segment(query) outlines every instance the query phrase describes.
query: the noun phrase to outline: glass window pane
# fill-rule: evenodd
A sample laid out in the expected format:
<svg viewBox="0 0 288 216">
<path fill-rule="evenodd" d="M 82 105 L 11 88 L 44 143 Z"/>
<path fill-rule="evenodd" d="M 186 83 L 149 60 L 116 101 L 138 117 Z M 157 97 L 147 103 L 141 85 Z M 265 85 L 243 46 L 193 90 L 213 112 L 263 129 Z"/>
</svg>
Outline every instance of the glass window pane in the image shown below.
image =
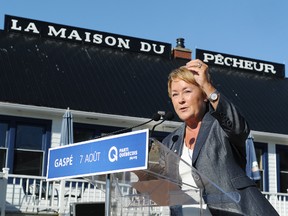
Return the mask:
<svg viewBox="0 0 288 216">
<path fill-rule="evenodd" d="M 0 123 L 0 147 L 6 147 L 7 134 L 8 128 L 8 124 L 4 123 Z"/>
<path fill-rule="evenodd" d="M 16 143 L 15 147 L 18 148 L 25 149 L 42 150 L 42 143 L 43 138 L 44 128 L 40 126 L 24 125 L 17 125 L 16 138 Z"/>
<path fill-rule="evenodd" d="M 43 156 L 43 152 L 28 151 L 16 150 L 14 152 L 14 169 L 13 167 L 14 172 L 12 173 L 17 174 L 34 175 L 38 176 L 42 175 L 42 166 Z"/>
<path fill-rule="evenodd" d="M 284 172 L 280 173 L 280 192 L 283 193 L 287 193 L 288 191 L 288 173 L 282 173 Z"/>
<path fill-rule="evenodd" d="M 280 171 L 284 171 L 288 172 L 288 150 L 286 151 L 279 151 L 280 163 Z"/>
<path fill-rule="evenodd" d="M 264 187 L 265 177 L 265 165 L 263 161 L 264 161 L 264 157 L 265 149 L 264 151 L 263 147 L 259 147 L 259 146 L 263 146 L 263 143 L 258 143 L 254 142 L 255 150 L 256 155 L 259 168 L 260 174 L 260 180 L 257 180 L 256 182 L 257 186 L 261 191 L 265 191 Z"/>
<path fill-rule="evenodd" d="M 256 148 L 255 146 L 255 151 L 256 155 L 259 168 L 261 171 L 263 168 L 263 163 L 262 165 L 263 159 L 262 160 L 263 150 L 259 148 Z"/>
<path fill-rule="evenodd" d="M 106 135 L 112 133 L 118 134 L 116 132 L 124 128 L 108 126 L 98 125 L 92 125 L 75 123 L 73 127 L 73 129 L 74 143 L 84 141 L 86 141 L 97 138 L 97 137 Z M 127 132 L 129 131 L 124 131 Z"/>
<path fill-rule="evenodd" d="M 264 184 L 263 186 L 264 180 L 264 174 L 262 170 L 260 170 L 260 178 L 261 176 L 260 180 L 256 181 L 257 188 L 261 190 L 259 191 L 264 191 L 264 186 L 263 188 Z"/>
<path fill-rule="evenodd" d="M 7 150 L 5 149 L 1 149 L 0 147 L 0 172 L 2 172 L 2 168 L 6 167 L 6 154 Z"/>
<path fill-rule="evenodd" d="M 74 143 L 90 140 L 95 138 L 95 131 L 94 129 L 82 128 L 73 128 L 74 139 Z"/>
<path fill-rule="evenodd" d="M 278 150 L 280 166 L 280 192 L 283 193 L 287 193 L 288 185 L 288 148 L 281 148 L 281 151 L 280 149 Z"/>
</svg>

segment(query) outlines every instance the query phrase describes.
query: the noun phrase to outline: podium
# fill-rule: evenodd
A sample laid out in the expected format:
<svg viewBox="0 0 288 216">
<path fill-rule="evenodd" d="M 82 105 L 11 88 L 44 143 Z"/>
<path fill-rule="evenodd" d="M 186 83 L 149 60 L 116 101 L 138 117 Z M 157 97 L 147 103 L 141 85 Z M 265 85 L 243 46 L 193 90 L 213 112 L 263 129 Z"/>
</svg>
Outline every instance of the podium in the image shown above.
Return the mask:
<svg viewBox="0 0 288 216">
<path fill-rule="evenodd" d="M 120 215 L 169 215 L 169 208 L 172 206 L 181 206 L 185 209 L 189 209 L 194 212 L 193 215 L 205 215 L 206 204 L 215 204 L 224 202 L 229 203 L 238 203 L 241 198 L 239 193 L 231 191 L 227 192 L 222 189 L 212 181 L 192 167 L 190 162 L 182 160 L 179 156 L 156 139 L 150 138 L 149 141 L 148 169 L 127 172 L 107 174 L 106 201 L 105 205 L 109 205 L 105 213 L 108 216 Z M 189 176 L 191 173 L 191 181 L 182 179 L 181 170 L 189 170 Z M 84 178 L 92 183 L 98 180 L 98 176 L 90 176 Z M 208 188 L 214 192 L 207 195 L 204 190 Z M 197 185 L 192 184 L 192 175 Z"/>
</svg>

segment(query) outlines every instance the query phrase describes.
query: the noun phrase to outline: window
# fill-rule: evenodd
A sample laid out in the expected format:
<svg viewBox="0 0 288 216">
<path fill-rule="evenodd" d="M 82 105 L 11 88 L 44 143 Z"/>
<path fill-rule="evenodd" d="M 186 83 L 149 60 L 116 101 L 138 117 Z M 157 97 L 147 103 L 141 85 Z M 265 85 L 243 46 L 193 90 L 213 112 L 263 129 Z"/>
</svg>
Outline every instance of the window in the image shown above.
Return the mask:
<svg viewBox="0 0 288 216">
<path fill-rule="evenodd" d="M 125 129 L 123 128 L 111 126 L 97 125 L 90 125 L 86 124 L 74 123 L 73 128 L 74 143 L 79 142 L 85 141 L 97 138 L 97 137 L 102 136 L 113 133 L 114 134 L 120 134 L 116 132 Z M 164 132 L 154 131 L 153 136 L 155 138 L 159 141 L 161 142 L 169 133 L 168 132 Z M 119 133 L 123 133 L 131 131 L 132 130 L 128 130 L 126 131 L 122 131 Z"/>
<path fill-rule="evenodd" d="M 86 141 L 97 138 L 97 137 L 112 133 L 116 132 L 119 130 L 123 129 L 124 128 L 110 126 L 98 125 L 82 124 L 78 123 L 74 123 L 73 126 L 74 143 L 79 142 Z"/>
<path fill-rule="evenodd" d="M 43 133 L 45 130 L 45 128 L 43 126 L 39 125 L 25 125 L 20 123 L 16 125 L 16 139 L 15 148 L 30 149 L 35 149 L 40 150 L 42 149 Z"/>
<path fill-rule="evenodd" d="M 1 147 L 0 148 L 0 172 L 2 172 L 2 168 L 6 167 L 6 158 L 7 150 Z"/>
<path fill-rule="evenodd" d="M 43 135 L 45 132 L 45 127 L 40 125 L 28 125 L 20 123 L 16 123 L 16 140 L 14 148 L 14 154 L 13 173 L 16 174 L 35 175 L 39 176 L 42 175 L 43 167 L 44 150 L 43 147 Z"/>
<path fill-rule="evenodd" d="M 278 192 L 283 193 L 287 193 L 288 191 L 288 147 L 286 146 L 276 145 L 277 160 L 278 172 Z"/>
<path fill-rule="evenodd" d="M 50 146 L 51 138 L 51 121 L 26 118 L 15 117 L 9 116 L 0 116 L 0 167 L 9 167 L 11 173 L 16 174 L 31 175 L 42 176 L 46 174 L 46 168 L 47 158 L 45 158 L 45 154 Z"/>
<path fill-rule="evenodd" d="M 2 170 L 2 168 L 6 167 L 7 151 L 7 140 L 8 128 L 8 124 L 6 123 L 1 123 L 0 121 L 0 173 Z"/>
<path fill-rule="evenodd" d="M 40 176 L 42 175 L 43 161 L 43 157 L 44 153 L 42 152 L 31 151 L 21 150 L 15 150 L 14 155 L 14 162 L 13 173 L 16 174 L 20 174 L 31 175 Z"/>
<path fill-rule="evenodd" d="M 95 138 L 96 134 L 95 130 L 91 128 L 78 126 L 79 127 L 75 127 L 75 125 L 74 123 L 73 129 L 74 143 L 90 140 Z"/>
<path fill-rule="evenodd" d="M 267 154 L 267 144 L 265 143 L 254 142 L 255 151 L 259 168 L 261 179 L 256 182 L 258 188 L 262 191 L 268 191 L 268 166 L 267 159 L 268 161 Z"/>
</svg>

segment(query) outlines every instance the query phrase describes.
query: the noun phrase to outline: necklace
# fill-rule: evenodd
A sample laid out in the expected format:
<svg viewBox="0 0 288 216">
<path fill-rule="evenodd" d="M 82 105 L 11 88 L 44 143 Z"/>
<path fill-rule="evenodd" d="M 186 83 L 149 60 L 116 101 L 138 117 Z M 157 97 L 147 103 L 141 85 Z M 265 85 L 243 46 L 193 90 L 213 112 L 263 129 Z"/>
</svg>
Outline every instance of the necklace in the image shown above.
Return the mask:
<svg viewBox="0 0 288 216">
<path fill-rule="evenodd" d="M 197 126 L 198 127 L 192 128 L 188 126 L 186 126 L 185 143 L 187 144 L 187 148 L 192 149 L 194 149 L 194 146 L 196 142 L 196 138 L 197 138 L 201 123 L 200 121 Z"/>
<path fill-rule="evenodd" d="M 188 149 L 193 149 L 195 144 L 196 139 L 193 137 L 191 139 L 187 139 L 187 142 L 184 143 L 188 143 L 186 145 Z"/>
</svg>

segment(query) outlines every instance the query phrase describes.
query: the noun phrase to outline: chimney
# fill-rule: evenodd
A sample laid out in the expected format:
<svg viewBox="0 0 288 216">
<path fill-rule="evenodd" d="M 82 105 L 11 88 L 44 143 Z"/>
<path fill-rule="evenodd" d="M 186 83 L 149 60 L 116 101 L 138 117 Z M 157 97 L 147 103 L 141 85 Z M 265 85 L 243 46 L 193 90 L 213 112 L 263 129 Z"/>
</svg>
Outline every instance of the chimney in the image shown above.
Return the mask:
<svg viewBox="0 0 288 216">
<path fill-rule="evenodd" d="M 186 49 L 184 43 L 184 38 L 178 38 L 176 41 L 176 47 L 172 50 L 172 54 L 173 58 L 179 58 L 191 60 L 192 56 L 192 51 L 190 49 Z"/>
</svg>

